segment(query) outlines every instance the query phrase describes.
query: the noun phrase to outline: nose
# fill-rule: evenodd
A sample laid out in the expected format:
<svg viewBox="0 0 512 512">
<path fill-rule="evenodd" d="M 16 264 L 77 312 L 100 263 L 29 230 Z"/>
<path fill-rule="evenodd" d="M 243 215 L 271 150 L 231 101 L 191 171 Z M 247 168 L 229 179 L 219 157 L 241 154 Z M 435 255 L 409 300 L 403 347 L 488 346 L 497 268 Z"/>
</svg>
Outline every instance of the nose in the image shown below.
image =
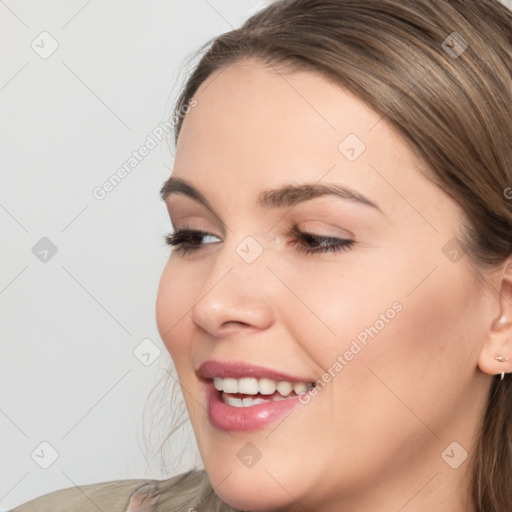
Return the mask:
<svg viewBox="0 0 512 512">
<path fill-rule="evenodd" d="M 223 337 L 237 333 L 241 330 L 259 330 L 266 329 L 274 322 L 274 312 L 271 298 L 275 284 L 271 282 L 273 275 L 266 266 L 264 250 L 252 263 L 246 256 L 243 251 L 245 247 L 242 243 L 242 251 L 240 245 L 226 244 L 213 256 L 214 260 L 204 272 L 204 282 L 198 291 L 191 313 L 193 322 L 212 336 L 218 338 Z"/>
</svg>

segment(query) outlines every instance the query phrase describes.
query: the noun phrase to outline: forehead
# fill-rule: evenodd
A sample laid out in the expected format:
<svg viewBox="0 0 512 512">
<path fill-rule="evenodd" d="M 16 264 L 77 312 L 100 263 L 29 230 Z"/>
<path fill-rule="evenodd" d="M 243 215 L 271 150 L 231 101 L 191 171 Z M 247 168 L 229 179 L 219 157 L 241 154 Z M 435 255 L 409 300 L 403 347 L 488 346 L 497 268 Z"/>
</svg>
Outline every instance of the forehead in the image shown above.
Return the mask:
<svg viewBox="0 0 512 512">
<path fill-rule="evenodd" d="M 195 95 L 198 105 L 185 116 L 178 142 L 176 161 L 177 165 L 193 162 L 204 170 L 221 164 L 239 172 L 249 169 L 263 173 L 263 166 L 271 174 L 288 168 L 299 174 L 300 168 L 306 166 L 310 169 L 316 167 L 320 177 L 334 165 L 348 168 L 355 178 L 361 171 L 361 163 L 372 153 L 380 163 L 394 163 L 398 159 L 411 163 L 415 159 L 404 142 L 380 114 L 374 111 L 355 96 L 318 73 L 308 72 L 288 72 L 267 66 L 254 59 L 247 59 L 217 71 L 202 84 Z M 360 152 L 362 159 L 349 160 L 350 143 L 355 144 L 356 157 Z M 343 149 L 349 150 L 345 155 Z"/>
<path fill-rule="evenodd" d="M 382 120 L 382 116 L 371 109 L 355 96 L 318 73 L 299 71 L 292 72 L 266 65 L 255 59 L 246 59 L 214 72 L 200 87 L 195 96 L 199 104 L 186 116 L 180 136 L 182 146 L 189 130 L 193 128 L 193 137 L 213 146 L 219 141 L 225 142 L 234 141 L 262 150 L 257 144 L 273 142 L 275 146 L 287 147 L 292 145 L 301 146 L 307 141 L 307 149 L 323 141 L 337 151 L 337 142 L 348 133 L 359 134 L 360 138 L 373 138 L 369 132 Z M 390 137 L 392 130 L 386 127 Z M 210 130 L 214 124 L 217 130 Z"/>
</svg>

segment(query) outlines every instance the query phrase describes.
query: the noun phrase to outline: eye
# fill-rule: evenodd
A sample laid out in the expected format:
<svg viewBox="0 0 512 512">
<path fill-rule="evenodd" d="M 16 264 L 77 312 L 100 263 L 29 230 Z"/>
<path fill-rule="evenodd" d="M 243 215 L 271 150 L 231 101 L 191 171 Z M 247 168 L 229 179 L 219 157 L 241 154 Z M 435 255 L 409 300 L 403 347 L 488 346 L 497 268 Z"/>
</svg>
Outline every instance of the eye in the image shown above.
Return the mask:
<svg viewBox="0 0 512 512">
<path fill-rule="evenodd" d="M 202 241 L 204 237 L 219 238 L 207 232 L 197 230 L 183 229 L 179 229 L 174 232 L 165 236 L 165 243 L 175 248 L 179 253 L 184 254 L 198 250 L 203 245 Z"/>
<path fill-rule="evenodd" d="M 355 242 L 354 240 L 335 237 L 323 236 L 303 232 L 294 225 L 291 231 L 292 243 L 298 250 L 307 254 L 312 254 L 341 251 L 351 249 Z"/>
<path fill-rule="evenodd" d="M 299 251 L 309 254 L 332 252 L 351 249 L 355 242 L 354 240 L 335 237 L 322 236 L 300 231 L 297 226 L 293 226 L 289 235 L 292 239 L 291 243 Z M 210 233 L 198 230 L 180 229 L 172 233 L 165 236 L 165 243 L 175 248 L 181 254 L 185 254 L 199 250 L 204 245 L 203 238 L 219 238 Z"/>
</svg>

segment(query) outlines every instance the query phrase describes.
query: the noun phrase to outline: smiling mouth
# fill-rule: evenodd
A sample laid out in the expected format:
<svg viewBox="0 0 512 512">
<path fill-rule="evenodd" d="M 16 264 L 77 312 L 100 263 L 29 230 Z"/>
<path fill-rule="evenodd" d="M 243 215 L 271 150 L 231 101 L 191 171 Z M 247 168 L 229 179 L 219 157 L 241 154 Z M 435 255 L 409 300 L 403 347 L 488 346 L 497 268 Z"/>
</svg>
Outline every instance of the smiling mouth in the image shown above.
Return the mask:
<svg viewBox="0 0 512 512">
<path fill-rule="evenodd" d="M 312 382 L 300 382 L 278 381 L 268 378 L 264 378 L 258 379 L 253 377 L 239 378 L 241 379 L 215 377 L 213 381 L 215 389 L 219 392 L 220 399 L 227 405 L 238 408 L 249 407 L 269 402 L 286 400 L 297 397 L 301 393 L 306 392 L 316 385 Z"/>
</svg>

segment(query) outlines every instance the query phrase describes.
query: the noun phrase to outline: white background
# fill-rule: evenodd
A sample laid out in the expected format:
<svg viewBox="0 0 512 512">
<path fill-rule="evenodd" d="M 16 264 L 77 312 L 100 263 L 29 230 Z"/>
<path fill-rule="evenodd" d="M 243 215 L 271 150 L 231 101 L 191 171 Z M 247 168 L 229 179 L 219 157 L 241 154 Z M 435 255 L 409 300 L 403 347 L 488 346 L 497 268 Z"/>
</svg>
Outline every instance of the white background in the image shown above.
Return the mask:
<svg viewBox="0 0 512 512">
<path fill-rule="evenodd" d="M 169 252 L 162 239 L 170 227 L 158 193 L 172 166 L 172 156 L 165 142 L 155 147 L 103 201 L 94 198 L 91 191 L 106 181 L 144 142 L 157 126 L 164 121 L 189 69 L 184 59 L 209 38 L 239 24 L 266 1 L 234 0 L 70 0 L 66 1 L 0 0 L 1 65 L 0 70 L 0 144 L 2 176 L 0 191 L 1 255 L 0 277 L 1 367 L 0 430 L 1 434 L 0 509 L 5 510 L 52 490 L 78 485 L 126 478 L 167 478 L 199 463 L 188 426 L 177 440 L 184 448 L 168 455 L 164 471 L 154 445 L 145 450 L 144 427 L 159 435 L 158 427 L 144 422 L 143 412 L 151 389 L 165 377 L 170 360 L 157 333 L 154 309 L 158 281 Z M 57 254 L 42 263 L 31 250 L 45 236 L 57 247 Z M 147 367 L 132 353 L 144 339 L 151 354 L 162 353 Z M 47 31 L 59 46 L 49 58 L 42 58 L 31 46 L 33 41 L 39 52 L 50 51 L 52 41 L 40 33 Z M 168 393 L 161 395 L 160 415 L 169 416 Z M 46 469 L 39 467 L 50 462 L 54 449 L 59 457 Z M 157 410 L 150 410 L 148 417 L 158 417 Z"/>
</svg>

